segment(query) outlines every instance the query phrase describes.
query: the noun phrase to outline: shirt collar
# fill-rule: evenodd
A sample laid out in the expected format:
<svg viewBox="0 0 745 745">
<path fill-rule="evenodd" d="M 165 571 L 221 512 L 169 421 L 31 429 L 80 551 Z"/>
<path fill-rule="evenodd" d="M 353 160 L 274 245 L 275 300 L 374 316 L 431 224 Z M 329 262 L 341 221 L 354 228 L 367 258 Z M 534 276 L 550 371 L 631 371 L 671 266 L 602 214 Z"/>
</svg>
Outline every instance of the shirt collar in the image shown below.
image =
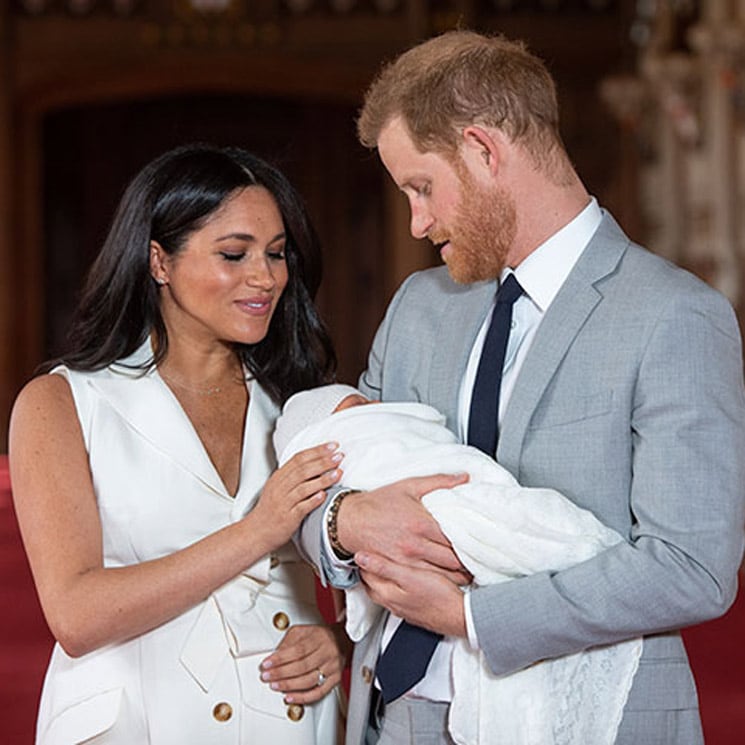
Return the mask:
<svg viewBox="0 0 745 745">
<path fill-rule="evenodd" d="M 589 204 L 574 218 L 562 228 L 539 246 L 514 269 L 514 274 L 527 295 L 542 313 L 546 311 L 596 231 L 602 219 L 602 212 L 595 198 L 591 197 Z M 508 268 L 501 273 L 500 282 L 513 270 Z"/>
</svg>

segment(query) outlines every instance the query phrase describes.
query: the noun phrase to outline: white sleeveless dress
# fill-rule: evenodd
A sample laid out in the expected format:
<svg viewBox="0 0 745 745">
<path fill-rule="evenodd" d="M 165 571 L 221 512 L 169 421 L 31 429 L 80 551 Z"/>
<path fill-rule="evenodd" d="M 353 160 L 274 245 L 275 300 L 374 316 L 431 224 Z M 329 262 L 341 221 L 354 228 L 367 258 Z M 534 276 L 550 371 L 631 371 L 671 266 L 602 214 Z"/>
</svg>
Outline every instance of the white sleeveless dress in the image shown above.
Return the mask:
<svg viewBox="0 0 745 745">
<path fill-rule="evenodd" d="M 320 623 L 312 571 L 300 558 L 290 543 L 261 560 L 192 609 L 146 634 L 73 659 L 55 644 L 44 685 L 37 727 L 37 745 L 69 745 L 82 742 L 104 745 L 241 745 L 255 742 L 276 745 L 333 745 L 337 740 L 338 712 L 337 691 L 313 706 L 286 706 L 281 695 L 260 681 L 259 663 L 279 644 L 289 624 Z M 105 567 L 125 566 L 166 556 L 241 518 L 252 508 L 265 482 L 276 465 L 270 436 L 279 410 L 255 381 L 249 383 L 250 399 L 245 428 L 239 491 L 233 499 L 228 493 L 181 406 L 155 370 L 144 375 L 131 367 L 151 357 L 149 341 L 129 358 L 95 373 L 79 373 L 60 366 L 53 371 L 69 380 L 81 424 L 101 518 Z"/>
</svg>

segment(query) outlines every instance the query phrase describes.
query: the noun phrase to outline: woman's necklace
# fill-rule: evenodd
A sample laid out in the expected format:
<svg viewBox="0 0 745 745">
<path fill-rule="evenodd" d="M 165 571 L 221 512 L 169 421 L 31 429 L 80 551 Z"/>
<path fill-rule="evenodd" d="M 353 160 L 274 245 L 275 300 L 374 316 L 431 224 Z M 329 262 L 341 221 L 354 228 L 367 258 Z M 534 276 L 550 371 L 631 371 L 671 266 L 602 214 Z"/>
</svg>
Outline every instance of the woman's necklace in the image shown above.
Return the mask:
<svg viewBox="0 0 745 745">
<path fill-rule="evenodd" d="M 161 371 L 159 371 L 160 376 L 167 382 L 189 392 L 204 396 L 212 396 L 220 393 L 223 389 L 222 385 L 218 385 L 205 387 L 194 387 L 172 376 Z"/>
</svg>

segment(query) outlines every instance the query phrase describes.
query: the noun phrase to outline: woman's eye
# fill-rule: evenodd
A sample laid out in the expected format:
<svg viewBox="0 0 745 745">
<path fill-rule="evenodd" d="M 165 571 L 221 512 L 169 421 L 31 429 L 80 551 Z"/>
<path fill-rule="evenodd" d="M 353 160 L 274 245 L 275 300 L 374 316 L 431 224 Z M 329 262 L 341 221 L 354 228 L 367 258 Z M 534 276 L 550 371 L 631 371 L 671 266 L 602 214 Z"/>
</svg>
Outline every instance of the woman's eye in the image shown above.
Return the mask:
<svg viewBox="0 0 745 745">
<path fill-rule="evenodd" d="M 282 261 L 286 258 L 284 250 L 272 250 L 267 252 L 267 255 L 270 259 L 278 261 Z"/>
<path fill-rule="evenodd" d="M 245 252 L 221 252 L 221 255 L 226 261 L 235 262 L 242 260 L 245 256 Z"/>
</svg>

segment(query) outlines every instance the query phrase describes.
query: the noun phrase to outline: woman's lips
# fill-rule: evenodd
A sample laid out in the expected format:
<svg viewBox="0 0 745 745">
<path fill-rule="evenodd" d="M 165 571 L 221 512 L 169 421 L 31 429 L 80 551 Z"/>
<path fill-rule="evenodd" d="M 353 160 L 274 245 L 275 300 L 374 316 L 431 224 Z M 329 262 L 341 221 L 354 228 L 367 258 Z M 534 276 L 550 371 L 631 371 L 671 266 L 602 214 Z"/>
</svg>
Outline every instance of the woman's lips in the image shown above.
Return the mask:
<svg viewBox="0 0 745 745">
<path fill-rule="evenodd" d="M 236 305 L 244 312 L 251 315 L 263 316 L 269 313 L 272 308 L 272 298 L 253 298 L 249 299 L 242 299 L 235 301 Z"/>
</svg>

